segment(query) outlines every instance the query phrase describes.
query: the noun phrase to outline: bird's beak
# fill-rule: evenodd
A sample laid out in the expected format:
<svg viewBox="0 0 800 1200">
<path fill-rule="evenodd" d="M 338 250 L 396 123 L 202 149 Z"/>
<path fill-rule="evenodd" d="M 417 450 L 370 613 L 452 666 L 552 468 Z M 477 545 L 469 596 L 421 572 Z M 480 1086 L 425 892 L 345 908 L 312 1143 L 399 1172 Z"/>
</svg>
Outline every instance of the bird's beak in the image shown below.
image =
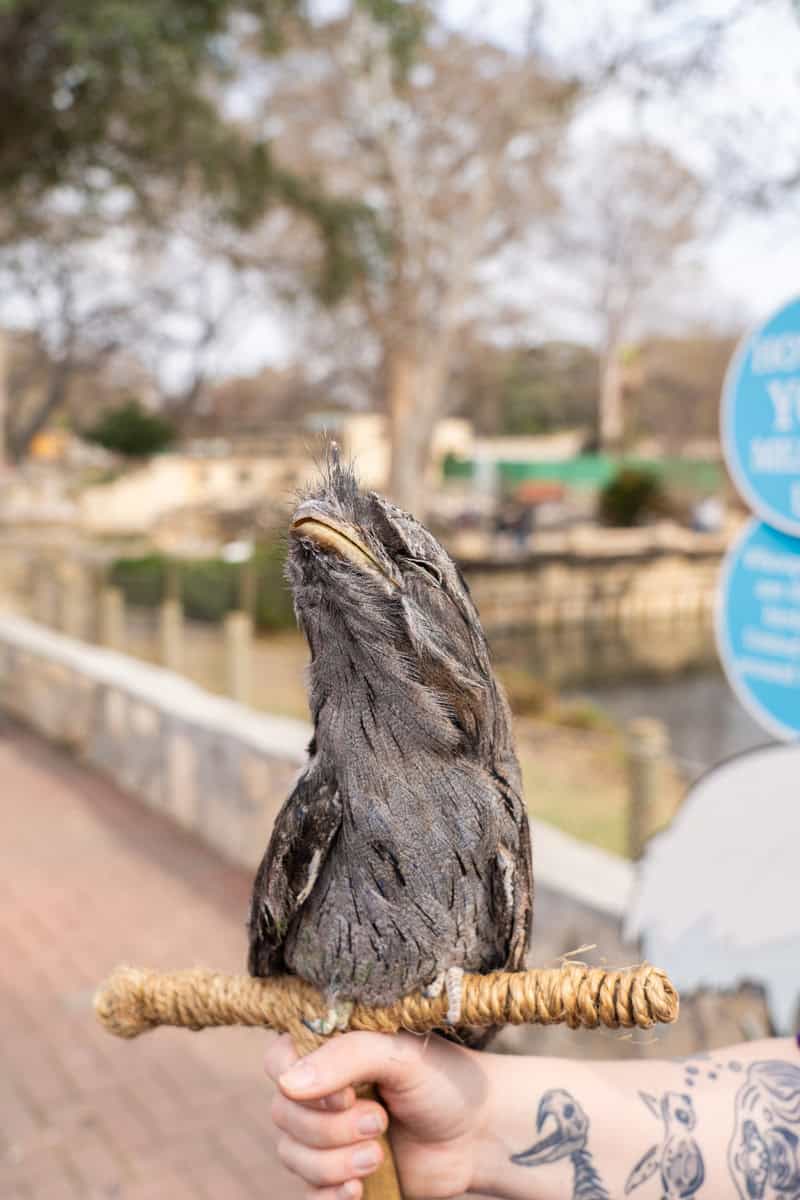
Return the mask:
<svg viewBox="0 0 800 1200">
<path fill-rule="evenodd" d="M 396 586 L 395 582 L 364 543 L 354 528 L 334 515 L 316 501 L 306 501 L 300 505 L 294 514 L 290 524 L 290 535 L 296 538 L 308 539 L 314 542 L 321 548 L 349 561 L 362 570 L 379 575 Z"/>
<path fill-rule="evenodd" d="M 551 1132 L 540 1138 L 525 1151 L 510 1157 L 513 1163 L 526 1166 L 539 1165 L 554 1161 L 562 1156 L 564 1137 L 555 1112 L 543 1101 L 539 1107 L 536 1124 L 537 1132 L 541 1133 L 547 1118 L 553 1116 L 556 1120 L 556 1126 Z"/>
</svg>

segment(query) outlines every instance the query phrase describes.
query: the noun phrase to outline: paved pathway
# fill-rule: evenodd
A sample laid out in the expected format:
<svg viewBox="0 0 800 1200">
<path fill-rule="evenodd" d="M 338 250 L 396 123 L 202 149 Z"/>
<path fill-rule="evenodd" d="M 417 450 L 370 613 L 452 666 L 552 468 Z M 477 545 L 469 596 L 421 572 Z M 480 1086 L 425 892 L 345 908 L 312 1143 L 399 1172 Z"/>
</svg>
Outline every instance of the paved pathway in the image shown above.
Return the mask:
<svg viewBox="0 0 800 1200">
<path fill-rule="evenodd" d="M 131 1042 L 121 1042 L 102 1032 L 94 1021 L 90 1000 L 97 983 L 120 961 L 167 967 L 202 964 L 238 971 L 243 966 L 249 879 L 102 779 L 14 726 L 0 725 L 0 1191 L 3 1200 L 299 1200 L 303 1190 L 277 1164 L 269 1115 L 270 1090 L 261 1066 L 268 1035 L 256 1030 L 157 1031 Z"/>
</svg>

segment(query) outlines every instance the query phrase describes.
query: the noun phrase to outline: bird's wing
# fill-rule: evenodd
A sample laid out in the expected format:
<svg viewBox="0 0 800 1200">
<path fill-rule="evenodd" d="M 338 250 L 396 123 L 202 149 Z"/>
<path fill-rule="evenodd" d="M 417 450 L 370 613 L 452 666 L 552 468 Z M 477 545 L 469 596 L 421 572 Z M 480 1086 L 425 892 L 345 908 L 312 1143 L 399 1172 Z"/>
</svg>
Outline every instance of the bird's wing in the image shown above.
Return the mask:
<svg viewBox="0 0 800 1200">
<path fill-rule="evenodd" d="M 658 1170 L 659 1160 L 659 1147 L 654 1145 L 646 1152 L 633 1168 L 629 1175 L 625 1185 L 625 1194 L 627 1195 L 651 1177 Z"/>
<path fill-rule="evenodd" d="M 513 832 L 509 830 L 510 836 L 498 846 L 492 879 L 493 899 L 498 929 L 505 941 L 506 949 L 505 967 L 514 971 L 523 967 L 528 944 L 532 914 L 533 888 L 531 861 L 530 830 L 527 815 L 523 810 Z"/>
<path fill-rule="evenodd" d="M 278 814 L 268 846 L 256 876 L 251 905 L 249 928 L 250 944 L 248 966 L 251 975 L 265 976 L 281 969 L 283 944 L 292 919 L 310 894 L 341 823 L 341 805 L 336 787 L 332 784 L 315 779 L 306 773 L 300 779 Z"/>
</svg>

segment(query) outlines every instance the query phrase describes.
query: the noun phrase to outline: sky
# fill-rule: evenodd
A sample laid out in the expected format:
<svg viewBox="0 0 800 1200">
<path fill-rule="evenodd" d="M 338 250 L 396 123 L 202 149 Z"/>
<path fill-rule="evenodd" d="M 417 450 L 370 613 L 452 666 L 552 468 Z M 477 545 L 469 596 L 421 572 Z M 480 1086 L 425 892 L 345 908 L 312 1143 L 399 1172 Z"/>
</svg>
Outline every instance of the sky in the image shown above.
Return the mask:
<svg viewBox="0 0 800 1200">
<path fill-rule="evenodd" d="M 709 145 L 718 135 L 741 138 L 738 148 L 767 172 L 778 166 L 784 153 L 790 166 L 794 150 L 800 154 L 800 139 L 795 135 L 800 97 L 800 19 L 789 0 L 753 0 L 746 17 L 729 30 L 720 53 L 720 69 L 711 86 L 703 79 L 693 86 L 671 88 L 663 97 L 641 108 L 613 94 L 587 111 L 579 123 L 575 138 L 590 141 L 641 130 L 668 144 L 675 153 L 702 174 L 710 165 Z M 783 210 L 766 213 L 749 212 L 723 220 L 721 230 L 692 249 L 701 270 L 703 299 L 699 307 L 716 323 L 748 326 L 800 291 L 800 204 L 796 199 Z M 598 39 L 606 46 L 605 31 L 613 37 L 651 30 L 654 43 L 669 30 L 670 4 L 664 3 L 665 17 L 660 23 L 638 19 L 648 0 L 565 0 L 546 9 L 553 16 L 544 39 L 560 63 L 581 71 L 591 67 L 591 48 Z M 446 0 L 446 14 L 455 25 L 482 33 L 513 49 L 522 43 L 531 10 L 531 0 L 503 0 L 500 4 L 477 0 Z M 731 12 L 742 0 L 696 0 L 682 5 L 672 4 L 681 16 L 673 19 L 679 46 L 688 11 L 692 23 Z M 687 297 L 686 312 L 692 311 L 691 297 Z"/>
<path fill-rule="evenodd" d="M 621 137 L 643 135 L 663 142 L 701 176 L 710 169 L 715 147 L 727 142 L 762 174 L 800 165 L 800 20 L 787 0 L 543 0 L 546 21 L 531 25 L 530 13 L 537 0 L 442 0 L 445 20 L 463 30 L 495 41 L 517 54 L 524 47 L 531 27 L 559 68 L 585 75 L 596 69 L 598 59 L 617 43 L 634 35 L 660 49 L 666 41 L 682 54 L 693 29 L 707 19 L 747 4 L 749 14 L 731 29 L 719 46 L 718 68 L 712 79 L 689 79 L 660 89 L 646 102 L 632 103 L 629 94 L 606 89 L 602 99 L 585 106 L 570 135 L 575 155 Z M 705 234 L 685 251 L 683 268 L 670 283 L 669 304 L 661 304 L 661 328 L 666 331 L 692 321 L 733 331 L 752 327 L 800 290 L 800 186 L 787 203 L 771 211 L 741 210 L 722 200 Z M 283 365 L 297 352 L 298 327 L 291 314 L 262 304 L 238 315 L 207 359 L 211 375 L 218 376 L 253 373 L 266 364 Z M 532 316 L 530 338 L 563 337 L 590 342 L 597 335 L 591 319 L 576 306 L 548 304 L 546 321 L 536 295 L 551 273 L 534 250 L 516 266 L 515 298 L 528 301 Z M 187 360 L 178 353 L 163 361 L 160 372 L 168 389 L 180 387 Z M 342 0 L 317 0 L 317 9 L 330 16 Z M 661 9 L 661 16 L 641 20 L 644 7 Z M 740 181 L 733 170 L 728 181 L 735 191 Z M 103 264 L 106 275 L 114 255 L 107 255 Z M 219 302 L 225 304 L 223 282 Z"/>
<path fill-rule="evenodd" d="M 613 92 L 584 112 L 572 132 L 576 147 L 602 144 L 602 139 L 643 133 L 667 143 L 675 154 L 702 175 L 711 168 L 711 146 L 728 139 L 760 170 L 768 173 L 800 152 L 796 114 L 800 105 L 800 22 L 788 0 L 753 0 L 752 11 L 729 31 L 719 53 L 719 68 L 711 85 L 704 79 L 670 88 L 650 103 L 632 105 L 629 99 Z M 678 273 L 670 300 L 676 317 L 662 316 L 661 325 L 678 329 L 689 321 L 734 330 L 751 328 L 800 290 L 800 200 L 794 198 L 784 206 L 766 213 L 750 209 L 731 215 L 732 207 L 723 202 L 713 217 L 713 228 L 685 252 L 688 269 Z M 667 13 L 659 23 L 637 20 L 648 0 L 565 0 L 545 6 L 552 19 L 541 35 L 554 59 L 571 70 L 592 71 L 592 47 L 599 43 L 604 51 L 612 39 L 651 31 L 654 46 L 670 33 L 670 20 L 677 24 L 676 49 L 686 48 L 682 31 L 688 15 L 690 26 L 729 11 L 743 0 L 674 0 L 681 19 L 671 17 L 669 0 L 662 4 Z M 444 0 L 444 18 L 455 27 L 484 36 L 516 52 L 525 42 L 533 0 Z M 292 352 L 292 317 L 263 314 L 246 322 L 226 348 L 226 361 L 247 372 L 265 361 L 281 362 Z M 553 304 L 547 329 L 538 329 L 538 335 L 593 340 L 595 330 L 586 315 Z M 531 289 L 548 271 L 532 256 L 529 271 L 523 263 L 519 272 Z M 337 0 L 320 0 L 318 10 L 328 16 L 342 6 Z"/>
</svg>

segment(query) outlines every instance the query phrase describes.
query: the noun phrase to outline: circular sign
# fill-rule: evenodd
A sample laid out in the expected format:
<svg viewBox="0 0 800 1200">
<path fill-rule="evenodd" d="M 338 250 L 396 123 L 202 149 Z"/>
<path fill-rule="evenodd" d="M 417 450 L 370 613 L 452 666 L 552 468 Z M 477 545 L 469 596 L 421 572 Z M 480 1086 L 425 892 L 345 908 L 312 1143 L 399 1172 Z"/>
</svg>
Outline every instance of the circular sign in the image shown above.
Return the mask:
<svg viewBox="0 0 800 1200">
<path fill-rule="evenodd" d="M 758 521 L 752 521 L 727 556 L 721 577 L 717 611 L 717 642 L 723 665 L 729 681 L 739 700 L 757 721 L 774 736 L 786 740 L 800 738 L 800 540 L 788 536 Z"/>
<path fill-rule="evenodd" d="M 786 533 L 800 537 L 800 302 L 800 297 L 787 304 L 740 343 L 728 369 L 722 394 L 721 423 L 723 449 L 730 472 L 742 496 L 762 520 Z"/>
</svg>

